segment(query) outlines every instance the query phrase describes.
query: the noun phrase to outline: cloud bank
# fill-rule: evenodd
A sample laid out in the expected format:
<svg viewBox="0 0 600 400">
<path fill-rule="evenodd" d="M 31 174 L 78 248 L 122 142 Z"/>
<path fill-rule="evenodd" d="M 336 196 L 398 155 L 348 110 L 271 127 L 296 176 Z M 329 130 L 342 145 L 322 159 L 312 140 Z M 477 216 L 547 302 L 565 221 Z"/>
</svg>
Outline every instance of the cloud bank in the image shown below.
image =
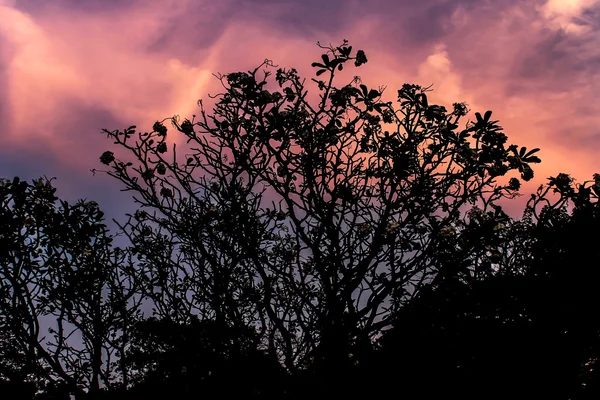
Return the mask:
<svg viewBox="0 0 600 400">
<path fill-rule="evenodd" d="M 391 94 L 405 82 L 433 85 L 432 101 L 449 106 L 452 102 L 467 101 L 473 111 L 493 110 L 511 141 L 528 147 L 541 147 L 542 164 L 536 167 L 536 181 L 524 189 L 529 192 L 549 176 L 564 171 L 583 181 L 600 170 L 596 149 L 600 148 L 600 106 L 596 96 L 600 91 L 600 2 L 596 0 L 461 0 L 375 0 L 369 1 L 347 0 L 177 0 L 55 0 L 5 0 L 0 2 L 0 173 L 4 176 L 20 175 L 26 178 L 45 175 L 60 177 L 57 184 L 66 195 L 95 197 L 101 204 L 118 207 L 118 201 L 104 193 L 119 191 L 114 183 L 98 177 L 91 179 L 89 168 L 98 167 L 97 157 L 110 143 L 100 134 L 101 128 L 121 129 L 133 124 L 149 129 L 154 121 L 176 114 L 189 117 L 197 110 L 196 101 L 219 91 L 219 83 L 211 73 L 252 69 L 268 57 L 280 66 L 295 67 L 308 79 L 312 75 L 310 64 L 320 53 L 314 42 L 339 44 L 344 37 L 367 52 L 370 62 L 357 72 L 369 86 L 386 85 Z"/>
</svg>

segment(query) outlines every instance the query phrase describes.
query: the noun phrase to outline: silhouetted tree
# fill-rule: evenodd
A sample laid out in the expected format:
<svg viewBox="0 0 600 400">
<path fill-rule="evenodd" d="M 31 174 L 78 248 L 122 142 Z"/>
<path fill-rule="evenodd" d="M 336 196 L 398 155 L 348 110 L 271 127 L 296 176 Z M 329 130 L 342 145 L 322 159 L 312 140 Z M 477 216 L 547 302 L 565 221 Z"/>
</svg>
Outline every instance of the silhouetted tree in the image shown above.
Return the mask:
<svg viewBox="0 0 600 400">
<path fill-rule="evenodd" d="M 137 382 L 129 393 L 132 397 L 146 398 L 160 394 L 185 398 L 197 398 L 199 394 L 205 395 L 265 397 L 284 394 L 282 384 L 288 379 L 276 358 L 270 357 L 264 352 L 259 350 L 258 338 L 255 332 L 238 332 L 234 328 L 217 326 L 214 321 L 200 321 L 196 318 L 186 325 L 175 322 L 150 318 L 138 323 L 128 355 L 127 362 L 131 369 L 136 371 Z"/>
<path fill-rule="evenodd" d="M 179 142 L 162 122 L 156 121 L 151 132 L 136 133 L 136 127 L 104 132 L 124 151 L 123 160 L 106 150 L 99 159 L 110 168 L 104 172 L 120 181 L 141 207 L 122 227 L 132 242 L 140 260 L 137 280 L 141 281 L 145 298 L 152 300 L 157 318 L 188 325 L 194 317 L 239 331 L 256 331 L 263 347 L 293 372 L 310 366 L 323 384 L 354 389 L 361 381 L 347 381 L 347 374 L 371 354 L 373 340 L 392 324 L 392 316 L 434 278 L 461 275 L 475 278 L 487 273 L 489 249 L 479 246 L 468 262 L 456 263 L 443 258 L 454 254 L 450 248 L 465 213 L 474 203 L 493 215 L 492 228 L 506 218 L 497 201 L 516 196 L 520 183 L 516 176 L 503 183 L 497 179 L 515 170 L 524 181 L 534 177 L 530 164 L 539 162 L 536 151 L 507 144 L 507 137 L 488 111 L 473 122 L 461 123 L 469 111 L 464 103 L 454 103 L 451 110 L 429 102 L 426 88 L 406 83 L 398 92 L 398 108 L 382 100 L 384 88 L 370 89 L 356 77 L 342 87 L 334 86 L 335 77 L 352 61 L 357 68 L 368 61 L 363 50 L 353 51 L 346 41 L 340 46 L 321 47 L 326 51 L 315 64 L 320 101 L 309 102 L 305 85 L 295 69 L 276 69 L 274 86 L 267 81 L 274 66 L 268 59 L 255 70 L 219 75 L 225 91 L 217 96 L 212 115 L 206 112 L 200 100 L 200 117 L 171 121 L 186 143 Z"/>
<path fill-rule="evenodd" d="M 156 121 L 152 133 L 135 133 L 135 125 L 123 131 L 105 131 L 125 153 L 123 162 L 108 150 L 99 157 L 141 207 L 119 227 L 132 244 L 126 249 L 115 247 L 97 203 L 81 200 L 72 205 L 58 199 L 49 179 L 0 181 L 0 385 L 1 398 L 69 399 L 144 399 L 155 396 L 188 399 L 200 397 L 301 398 L 322 393 L 351 398 L 393 392 L 406 397 L 591 399 L 599 396 L 600 321 L 597 310 L 600 174 L 579 186 L 569 175 L 559 174 L 533 194 L 521 219 L 509 218 L 498 202 L 519 195 L 520 179 L 505 175 L 516 171 L 524 181 L 531 180 L 537 151 L 511 145 L 489 111 L 472 122 L 461 123 L 469 111 L 464 103 L 453 104 L 452 111 L 428 102 L 428 88 L 406 84 L 398 91 L 399 108 L 382 100 L 384 89 L 369 89 L 357 76 L 343 87 L 334 86 L 334 79 L 352 60 L 357 68 L 368 60 L 345 42 L 340 47 L 329 46 L 315 66 L 321 101 L 309 102 L 305 84 L 294 69 L 276 69 L 274 86 L 268 80 L 274 65 L 268 60 L 252 71 L 218 75 L 225 89 L 216 99 L 212 115 L 206 112 L 200 100 L 200 118 L 170 120 L 187 143 L 172 140 L 164 123 Z M 141 314 L 142 305 L 154 308 L 150 317 Z"/>
<path fill-rule="evenodd" d="M 30 184 L 15 178 L 12 182 L 3 178 L 0 183 L 0 333 L 3 341 L 2 350 L 5 356 L 0 378 L 16 384 L 33 381 L 46 398 L 68 398 L 70 393 L 81 397 L 87 392 L 98 392 L 102 386 L 109 388 L 127 383 L 128 372 L 119 360 L 126 347 L 129 328 L 138 315 L 138 306 L 133 296 L 136 291 L 127 269 L 134 265 L 128 252 L 112 246 L 112 238 L 103 222 L 103 214 L 95 202 L 80 201 L 73 205 L 61 200 L 59 204 L 50 180 L 39 179 Z"/>
<path fill-rule="evenodd" d="M 600 194 L 600 175 L 595 173 L 593 179 L 579 184 L 569 175 L 562 173 L 554 177 L 550 177 L 548 184 L 540 187 L 528 204 L 528 209 L 534 222 L 531 235 L 537 239 L 531 248 L 529 274 L 538 278 L 542 282 L 541 291 L 545 296 L 547 317 L 552 321 L 554 330 L 561 334 L 563 345 L 575 360 L 569 364 L 570 370 L 564 379 L 576 380 L 579 391 L 569 392 L 571 398 L 597 398 L 600 394 L 598 368 L 598 358 L 600 351 L 600 319 L 598 312 L 600 305 L 598 286 L 600 279 L 600 267 L 597 261 L 600 256 L 600 205 L 598 201 Z"/>
<path fill-rule="evenodd" d="M 29 399 L 33 398 L 37 390 L 36 381 L 31 379 L 31 374 L 36 374 L 36 365 L 35 360 L 29 359 L 25 349 L 16 341 L 14 336 L 10 330 L 6 329 L 7 327 L 3 325 L 0 331 L 0 392 L 5 399 Z"/>
<path fill-rule="evenodd" d="M 408 305 L 397 313 L 393 329 L 385 334 L 371 373 L 384 380 L 394 379 L 407 385 L 404 391 L 430 398 L 443 395 L 464 398 L 509 398 L 590 399 L 598 397 L 598 375 L 596 371 L 600 336 L 598 285 L 598 246 L 600 227 L 598 195 L 600 191 L 600 175 L 578 186 L 567 174 L 560 174 L 541 187 L 528 203 L 524 218 L 518 221 L 507 221 L 503 230 L 509 233 L 503 247 L 493 246 L 493 251 L 498 253 L 497 262 L 503 268 L 496 268 L 493 274 L 474 281 L 457 277 L 433 283 Z M 466 228 L 460 236 L 473 236 L 472 228 Z M 507 264 L 507 253 L 519 261 Z M 408 343 L 421 343 L 417 347 Z M 460 255 L 455 259 L 465 259 Z"/>
</svg>

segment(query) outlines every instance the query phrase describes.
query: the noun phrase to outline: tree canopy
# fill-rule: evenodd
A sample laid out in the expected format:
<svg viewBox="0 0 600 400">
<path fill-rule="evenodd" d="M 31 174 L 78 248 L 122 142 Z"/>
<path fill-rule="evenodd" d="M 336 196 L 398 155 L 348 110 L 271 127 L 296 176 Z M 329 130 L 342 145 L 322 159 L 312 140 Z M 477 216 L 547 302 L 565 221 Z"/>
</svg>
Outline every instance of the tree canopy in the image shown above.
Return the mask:
<svg viewBox="0 0 600 400">
<path fill-rule="evenodd" d="M 182 120 L 177 116 L 156 122 L 149 133 L 136 129 L 102 130 L 115 146 L 101 154 L 102 172 L 117 180 L 138 205 L 137 211 L 116 224 L 129 245 L 117 248 L 96 202 L 81 201 L 74 205 L 59 201 L 50 180 L 3 181 L 1 189 L 0 250 L 0 339 L 5 362 L 0 362 L 0 382 L 39 397 L 73 394 L 79 397 L 145 398 L 152 393 L 190 398 L 207 393 L 256 397 L 301 397 L 318 392 L 350 397 L 387 392 L 431 398 L 451 394 L 469 398 L 505 397 L 592 398 L 597 392 L 596 358 L 598 335 L 595 292 L 595 265 L 589 261 L 596 251 L 600 176 L 578 185 L 567 173 L 552 177 L 531 197 L 520 220 L 508 215 L 502 206 L 520 196 L 521 182 L 533 179 L 538 150 L 511 144 L 491 111 L 471 115 L 467 104 L 456 102 L 449 108 L 429 102 L 430 88 L 406 83 L 397 91 L 396 102 L 386 101 L 385 87 L 369 88 L 357 75 L 341 86 L 337 82 L 353 64 L 356 69 L 369 60 L 345 41 L 339 46 L 324 46 L 320 61 L 313 63 L 318 100 L 311 102 L 307 85 L 295 69 L 278 68 L 268 59 L 251 71 L 217 75 L 224 91 L 212 97 L 212 113 L 199 101 L 199 114 Z M 40 327 L 44 318 L 54 321 L 46 334 Z M 81 342 L 75 345 L 70 332 L 76 332 Z"/>
</svg>

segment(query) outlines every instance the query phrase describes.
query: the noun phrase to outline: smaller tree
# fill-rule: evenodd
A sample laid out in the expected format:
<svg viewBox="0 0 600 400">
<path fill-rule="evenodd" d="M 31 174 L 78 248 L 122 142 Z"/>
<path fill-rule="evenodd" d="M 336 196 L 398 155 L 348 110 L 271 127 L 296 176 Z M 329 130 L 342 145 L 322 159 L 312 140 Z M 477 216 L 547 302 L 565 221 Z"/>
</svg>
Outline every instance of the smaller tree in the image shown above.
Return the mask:
<svg viewBox="0 0 600 400">
<path fill-rule="evenodd" d="M 488 274 L 472 279 L 463 275 L 457 275 L 433 282 L 406 307 L 397 313 L 393 328 L 384 335 L 372 373 L 384 379 L 401 379 L 414 385 L 414 393 L 431 397 L 442 394 L 465 398 L 504 398 L 508 396 L 522 398 L 585 399 L 598 398 L 598 374 L 596 370 L 600 340 L 600 320 L 597 316 L 599 271 L 592 261 L 598 256 L 600 175 L 579 185 L 567 174 L 558 174 L 531 196 L 522 220 L 505 220 L 501 230 L 498 226 L 485 228 L 485 218 L 479 213 L 472 215 L 476 223 L 466 225 L 453 246 L 447 248 L 447 261 L 459 263 L 468 260 L 460 245 L 472 239 L 482 242 L 494 259 L 495 267 Z M 423 346 L 406 346 L 419 340 Z M 498 236 L 497 231 L 503 231 L 506 235 Z M 427 382 L 437 382 L 428 388 Z M 398 391 L 406 391 L 399 384 Z"/>
<path fill-rule="evenodd" d="M 87 392 L 98 392 L 102 386 L 110 387 L 127 383 L 128 372 L 119 361 L 125 350 L 130 325 L 138 318 L 139 310 L 134 294 L 137 290 L 128 270 L 134 265 L 128 252 L 112 246 L 113 237 L 109 234 L 103 220 L 104 216 L 95 202 L 80 201 L 73 205 L 61 200 L 59 204 L 50 180 L 38 179 L 29 184 L 16 177 L 12 182 L 4 179 L 0 183 L 0 329 L 8 343 L 6 349 L 15 349 L 24 360 L 23 372 L 31 375 L 41 390 L 48 392 L 60 388 L 65 396 L 72 394 L 80 396 Z"/>
</svg>

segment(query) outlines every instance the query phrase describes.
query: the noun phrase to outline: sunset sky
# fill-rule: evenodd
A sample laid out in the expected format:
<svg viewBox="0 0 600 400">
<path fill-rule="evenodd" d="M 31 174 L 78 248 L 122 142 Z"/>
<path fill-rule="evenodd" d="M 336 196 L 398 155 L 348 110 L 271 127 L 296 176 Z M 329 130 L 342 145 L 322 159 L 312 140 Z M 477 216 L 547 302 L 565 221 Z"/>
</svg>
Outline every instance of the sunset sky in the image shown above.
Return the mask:
<svg viewBox="0 0 600 400">
<path fill-rule="evenodd" d="M 537 185 L 559 172 L 568 172 L 582 182 L 600 170 L 600 102 L 600 0 L 167 0 L 0 0 L 0 176 L 10 178 L 57 177 L 58 195 L 70 199 L 85 197 L 98 201 L 110 216 L 115 216 L 127 197 L 120 193 L 118 183 L 105 176 L 92 176 L 90 169 L 102 167 L 97 157 L 113 143 L 101 134 L 101 129 L 123 129 L 132 124 L 149 131 L 154 121 L 177 114 L 185 118 L 197 112 L 197 100 L 219 92 L 219 83 L 211 74 L 253 69 L 267 57 L 280 66 L 296 68 L 309 82 L 314 73 L 309 64 L 321 55 L 316 42 L 338 44 L 345 38 L 356 48 L 364 49 L 370 63 L 350 73 L 359 75 L 369 87 L 386 86 L 392 95 L 404 82 L 435 86 L 430 100 L 447 106 L 464 100 L 474 112 L 492 110 L 512 142 L 529 147 L 540 147 L 543 164 L 535 166 Z M 526 185 L 526 194 L 534 188 Z"/>
</svg>

